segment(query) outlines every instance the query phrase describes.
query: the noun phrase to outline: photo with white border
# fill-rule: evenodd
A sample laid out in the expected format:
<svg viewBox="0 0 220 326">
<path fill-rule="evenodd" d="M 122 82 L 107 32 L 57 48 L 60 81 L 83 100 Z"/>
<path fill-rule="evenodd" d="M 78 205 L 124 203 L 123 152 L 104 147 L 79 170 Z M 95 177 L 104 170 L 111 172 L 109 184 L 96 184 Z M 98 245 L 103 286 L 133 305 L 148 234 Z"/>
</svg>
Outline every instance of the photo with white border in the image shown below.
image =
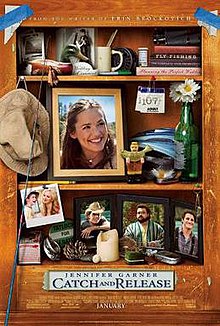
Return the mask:
<svg viewBox="0 0 220 326">
<path fill-rule="evenodd" d="M 51 184 L 45 185 L 20 190 L 22 201 L 22 210 L 25 220 L 27 228 L 35 227 L 43 225 L 51 224 L 64 221 L 64 217 L 62 207 L 59 190 L 58 184 Z"/>
</svg>

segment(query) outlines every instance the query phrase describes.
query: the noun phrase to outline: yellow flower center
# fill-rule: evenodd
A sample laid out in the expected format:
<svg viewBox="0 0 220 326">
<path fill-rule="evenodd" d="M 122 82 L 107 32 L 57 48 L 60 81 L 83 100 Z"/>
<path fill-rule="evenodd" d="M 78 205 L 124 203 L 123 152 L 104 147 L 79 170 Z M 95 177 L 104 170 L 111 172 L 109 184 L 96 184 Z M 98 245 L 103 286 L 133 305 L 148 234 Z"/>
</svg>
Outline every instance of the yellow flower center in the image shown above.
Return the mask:
<svg viewBox="0 0 220 326">
<path fill-rule="evenodd" d="M 186 92 L 191 92 L 192 91 L 192 87 L 189 85 L 185 85 L 184 89 L 185 89 Z"/>
</svg>

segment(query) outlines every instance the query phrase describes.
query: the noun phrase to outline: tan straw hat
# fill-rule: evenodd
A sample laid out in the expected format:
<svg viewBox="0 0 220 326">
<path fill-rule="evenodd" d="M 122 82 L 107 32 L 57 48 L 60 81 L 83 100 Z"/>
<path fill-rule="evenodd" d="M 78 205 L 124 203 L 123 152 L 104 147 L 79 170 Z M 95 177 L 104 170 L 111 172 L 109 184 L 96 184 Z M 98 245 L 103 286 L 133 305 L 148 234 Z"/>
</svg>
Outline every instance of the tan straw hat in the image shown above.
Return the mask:
<svg viewBox="0 0 220 326">
<path fill-rule="evenodd" d="M 29 175 L 34 176 L 41 174 L 46 170 L 48 163 L 47 149 L 48 145 L 50 128 L 49 117 L 48 113 L 41 103 L 37 99 L 36 97 L 29 92 L 23 89 L 16 89 L 4 95 L 0 100 L 0 157 L 7 166 L 16 172 L 25 175 L 28 173 L 28 166 L 32 145 L 32 135 L 34 127 L 34 123 L 37 117 L 37 126 L 33 145 L 32 158 L 32 162 Z"/>
<path fill-rule="evenodd" d="M 100 202 L 94 202 L 89 205 L 89 206 L 86 210 L 86 212 L 92 212 L 96 214 L 100 214 L 104 212 L 105 209 L 102 207 L 101 206 L 99 203 Z"/>
</svg>

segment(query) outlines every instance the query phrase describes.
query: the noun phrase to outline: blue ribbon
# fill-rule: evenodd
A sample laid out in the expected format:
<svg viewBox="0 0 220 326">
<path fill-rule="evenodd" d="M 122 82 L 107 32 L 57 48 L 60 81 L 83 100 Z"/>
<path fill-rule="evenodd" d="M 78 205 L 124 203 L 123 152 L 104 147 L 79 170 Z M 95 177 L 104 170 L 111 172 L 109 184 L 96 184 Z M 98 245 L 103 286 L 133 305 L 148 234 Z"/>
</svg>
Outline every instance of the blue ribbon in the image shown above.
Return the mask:
<svg viewBox="0 0 220 326">
<path fill-rule="evenodd" d="M 196 19 L 201 21 L 218 29 L 220 29 L 220 17 L 208 11 L 201 8 L 198 8 L 195 13 L 194 16 Z"/>
<path fill-rule="evenodd" d="M 33 12 L 31 8 L 27 5 L 23 5 L 11 11 L 0 17 L 0 31 L 3 30 L 8 27 L 25 19 L 33 14 Z"/>
</svg>

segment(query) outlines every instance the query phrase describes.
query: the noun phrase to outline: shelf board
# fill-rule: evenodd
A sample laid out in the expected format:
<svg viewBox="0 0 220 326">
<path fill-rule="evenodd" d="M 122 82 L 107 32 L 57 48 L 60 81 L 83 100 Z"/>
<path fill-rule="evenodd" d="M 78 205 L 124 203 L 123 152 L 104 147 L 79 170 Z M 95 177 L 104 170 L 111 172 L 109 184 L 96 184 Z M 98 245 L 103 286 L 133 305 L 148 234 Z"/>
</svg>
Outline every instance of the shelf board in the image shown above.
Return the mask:
<svg viewBox="0 0 220 326">
<path fill-rule="evenodd" d="M 124 82 L 124 81 L 128 82 L 132 82 L 147 81 L 152 80 L 152 76 L 128 76 L 130 75 L 122 76 L 101 76 L 93 75 L 95 76 L 86 75 L 82 75 L 78 76 L 74 75 L 59 75 L 58 77 L 59 81 L 64 82 L 68 82 L 70 81 L 75 82 L 81 82 L 79 81 L 86 82 L 94 81 L 97 82 Z M 158 76 L 153 76 L 155 77 L 157 81 L 181 81 L 187 78 L 193 79 L 198 81 L 202 81 L 202 76 L 200 75 L 178 75 L 174 76 L 160 75 L 156 75 Z M 42 80 L 41 79 L 46 82 L 49 78 L 46 76 L 40 76 L 34 75 L 36 76 L 19 76 L 21 77 L 25 77 L 26 81 L 32 81 L 32 82 L 36 81 L 40 82 Z"/>
<path fill-rule="evenodd" d="M 62 190 L 95 190 L 139 190 L 144 191 L 148 190 L 157 191 L 171 191 L 169 190 L 178 191 L 190 191 L 194 190 L 195 184 L 193 183 L 186 183 L 178 182 L 176 183 L 163 185 L 154 183 L 153 181 L 147 181 L 146 183 L 136 184 L 129 184 L 125 182 L 109 182 L 103 183 L 105 182 L 99 183 L 75 183 L 72 181 L 32 181 L 28 183 L 28 188 L 40 186 L 44 184 L 48 184 L 55 183 L 59 184 L 59 188 Z M 18 189 L 24 189 L 26 184 L 22 182 L 18 184 Z M 201 189 L 203 189 L 203 185 L 199 184 Z"/>
<path fill-rule="evenodd" d="M 78 260 L 72 261 L 73 260 L 68 260 L 52 261 L 48 259 L 43 259 L 42 264 L 30 265 L 18 265 L 19 268 L 25 270 L 30 268 L 40 270 L 48 269 L 53 270 L 66 270 L 64 269 L 73 270 L 102 270 L 111 269 L 118 270 L 147 269 L 157 269 L 162 270 L 162 269 L 166 270 L 181 269 L 184 267 L 190 269 L 193 265 L 193 268 L 197 267 L 199 268 L 203 268 L 203 265 L 199 265 L 199 264 L 193 261 L 188 260 L 184 260 L 183 262 L 176 265 L 171 265 L 159 262 L 150 265 L 146 264 L 142 264 L 130 265 L 126 263 L 122 258 L 117 261 L 113 262 L 103 262 L 96 264 L 89 262 L 83 262 Z"/>
</svg>

